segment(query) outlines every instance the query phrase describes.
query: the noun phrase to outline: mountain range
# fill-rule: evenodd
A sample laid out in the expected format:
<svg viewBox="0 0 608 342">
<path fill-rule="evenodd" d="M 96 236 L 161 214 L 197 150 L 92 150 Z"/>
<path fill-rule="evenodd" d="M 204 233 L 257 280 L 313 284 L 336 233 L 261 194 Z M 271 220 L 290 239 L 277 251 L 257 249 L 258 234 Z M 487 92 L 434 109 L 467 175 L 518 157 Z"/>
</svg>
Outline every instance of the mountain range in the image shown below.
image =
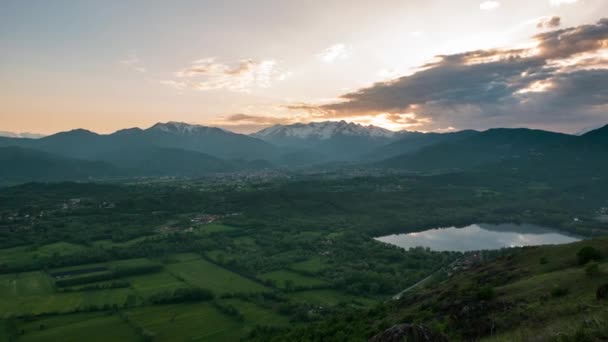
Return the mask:
<svg viewBox="0 0 608 342">
<path fill-rule="evenodd" d="M 539 130 L 498 128 L 484 131 L 465 130 L 447 133 L 429 133 L 405 131 L 396 132 L 373 126 L 365 126 L 353 123 L 328 121 L 307 124 L 275 125 L 250 135 L 238 134 L 219 128 L 175 122 L 159 123 L 147 129 L 131 128 L 108 134 L 99 134 L 81 129 L 63 132 L 37 139 L 13 137 L 0 137 L 0 160 L 4 166 L 0 178 L 13 181 L 86 179 L 90 177 L 181 176 L 195 177 L 218 173 L 276 168 L 299 168 L 338 162 L 373 168 L 397 169 L 415 172 L 447 172 L 499 167 L 496 171 L 516 168 L 525 169 L 532 165 L 541 170 L 543 163 L 557 167 L 591 166 L 602 169 L 608 156 L 608 125 L 579 136 Z"/>
</svg>

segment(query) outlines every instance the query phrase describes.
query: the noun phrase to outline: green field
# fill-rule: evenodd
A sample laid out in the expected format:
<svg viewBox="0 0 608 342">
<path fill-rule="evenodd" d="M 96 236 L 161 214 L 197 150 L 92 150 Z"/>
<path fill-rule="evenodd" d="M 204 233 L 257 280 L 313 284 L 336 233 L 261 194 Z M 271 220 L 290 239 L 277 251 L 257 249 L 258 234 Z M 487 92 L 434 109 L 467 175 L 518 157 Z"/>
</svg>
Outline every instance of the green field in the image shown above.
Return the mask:
<svg viewBox="0 0 608 342">
<path fill-rule="evenodd" d="M 164 271 L 155 273 L 123 278 L 125 280 L 130 281 L 131 286 L 138 295 L 143 298 L 146 298 L 158 292 L 184 287 L 184 282 L 179 280 L 169 273 Z"/>
<path fill-rule="evenodd" d="M 121 247 L 128 247 L 151 238 L 151 236 L 144 236 L 126 241 L 120 242 L 115 242 L 111 240 L 98 240 L 93 242 L 92 245 L 96 247 L 104 248 Z"/>
<path fill-rule="evenodd" d="M 182 279 L 187 283 L 191 285 L 211 290 L 218 294 L 227 293 L 252 293 L 264 291 L 268 289 L 257 283 L 200 258 L 199 259 L 167 265 L 167 270 L 178 279 Z"/>
<path fill-rule="evenodd" d="M 204 236 L 209 234 L 216 233 L 229 232 L 237 230 L 238 229 L 227 225 L 226 225 L 218 223 L 210 223 L 212 224 L 201 225 L 197 227 L 195 231 L 197 235 L 201 235 Z"/>
<path fill-rule="evenodd" d="M 289 295 L 289 298 L 293 301 L 299 303 L 307 303 L 325 307 L 330 306 L 334 306 L 342 303 L 357 306 L 369 306 L 378 302 L 373 299 L 353 296 L 334 290 L 307 290 L 305 291 L 297 291 Z"/>
<path fill-rule="evenodd" d="M 290 265 L 290 269 L 301 272 L 313 274 L 319 273 L 328 267 L 322 260 L 321 257 L 316 256 L 304 261 L 295 263 Z"/>
<path fill-rule="evenodd" d="M 234 319 L 219 312 L 209 303 L 196 304 L 166 305 L 140 308 L 128 311 L 128 316 L 136 325 L 145 329 L 153 334 L 155 339 L 162 341 L 234 341 L 234 337 L 239 337 L 240 333 L 241 323 Z"/>
<path fill-rule="evenodd" d="M 18 337 L 17 341 L 47 342 L 60 341 L 72 342 L 89 341 L 97 341 L 101 342 L 112 341 L 137 341 L 139 337 L 133 328 L 120 319 L 118 315 L 110 315 L 106 313 L 83 313 L 48 317 L 28 322 L 19 322 L 16 328 Z"/>
<path fill-rule="evenodd" d="M 0 275 L 0 297 L 4 300 L 10 300 L 16 297 L 27 296 L 43 296 L 52 293 L 54 290 L 52 278 L 42 272 L 26 272 L 28 273 L 8 274 Z"/>
<path fill-rule="evenodd" d="M 282 288 L 286 288 L 291 281 L 292 286 L 305 288 L 312 287 L 318 287 L 328 285 L 324 280 L 307 276 L 305 276 L 295 272 L 287 270 L 281 270 L 265 273 L 260 275 L 260 278 L 267 281 L 269 280 L 274 282 L 276 286 Z"/>
<path fill-rule="evenodd" d="M 93 307 L 101 308 L 106 307 L 110 308 L 113 305 L 122 306 L 126 301 L 129 294 L 134 294 L 131 289 L 114 289 L 108 290 L 62 293 L 57 293 L 35 296 L 22 296 L 3 300 L 0 304 L 0 308 L 5 317 L 13 315 L 38 315 L 50 313 L 66 313 L 88 308 Z"/>
<path fill-rule="evenodd" d="M 86 250 L 86 247 L 77 244 L 65 242 L 58 242 L 49 244 L 38 247 L 34 246 L 20 247 L 16 247 L 4 249 L 0 249 L 0 270 L 3 265 L 12 267 L 16 267 L 30 263 L 42 258 L 57 257 L 68 255 Z"/>
</svg>

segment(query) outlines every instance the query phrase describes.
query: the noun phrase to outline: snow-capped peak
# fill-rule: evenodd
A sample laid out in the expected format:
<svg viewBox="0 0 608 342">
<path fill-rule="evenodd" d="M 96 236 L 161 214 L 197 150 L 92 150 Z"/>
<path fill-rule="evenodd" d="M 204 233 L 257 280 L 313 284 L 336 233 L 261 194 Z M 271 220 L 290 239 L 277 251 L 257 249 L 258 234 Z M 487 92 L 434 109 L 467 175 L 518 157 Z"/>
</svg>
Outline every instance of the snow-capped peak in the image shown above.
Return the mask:
<svg viewBox="0 0 608 342">
<path fill-rule="evenodd" d="M 392 138 L 395 134 L 395 132 L 379 127 L 371 125 L 365 126 L 355 123 L 343 121 L 336 121 L 314 122 L 305 124 L 299 123 L 288 125 L 276 125 L 262 130 L 253 134 L 255 137 L 262 138 L 286 137 L 293 138 L 326 140 L 339 135 L 368 137 L 377 138 Z"/>
<path fill-rule="evenodd" d="M 148 129 L 150 130 L 154 130 L 180 135 L 191 135 L 198 134 L 206 132 L 215 131 L 224 131 L 223 129 L 195 124 L 190 124 L 182 122 L 169 121 L 165 123 L 158 123 Z"/>
</svg>

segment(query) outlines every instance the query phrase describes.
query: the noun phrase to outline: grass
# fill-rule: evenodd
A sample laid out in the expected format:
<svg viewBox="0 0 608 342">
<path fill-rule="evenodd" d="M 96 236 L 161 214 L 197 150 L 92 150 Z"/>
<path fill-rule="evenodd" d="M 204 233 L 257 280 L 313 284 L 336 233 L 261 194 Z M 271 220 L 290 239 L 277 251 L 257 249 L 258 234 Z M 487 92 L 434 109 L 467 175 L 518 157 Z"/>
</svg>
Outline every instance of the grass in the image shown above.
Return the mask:
<svg viewBox="0 0 608 342">
<path fill-rule="evenodd" d="M 268 289 L 255 282 L 223 268 L 200 258 L 199 259 L 167 265 L 167 270 L 178 279 L 182 279 L 190 285 L 203 288 L 208 289 L 218 294 L 229 293 L 248 293 L 261 292 Z"/>
<path fill-rule="evenodd" d="M 136 244 L 152 237 L 154 236 L 150 235 L 147 235 L 149 236 L 143 236 L 133 239 L 127 241 L 119 242 L 115 242 L 111 240 L 99 240 L 92 242 L 93 247 L 98 247 L 108 249 L 114 247 L 127 247 Z"/>
<path fill-rule="evenodd" d="M 129 281 L 135 292 L 141 297 L 146 298 L 161 291 L 184 287 L 184 282 L 177 279 L 170 273 L 164 271 L 160 272 L 154 273 L 131 277 L 123 278 L 123 280 Z"/>
<path fill-rule="evenodd" d="M 276 326 L 274 327 L 288 326 L 290 323 L 288 317 L 282 316 L 271 310 L 263 308 L 253 303 L 235 299 L 225 300 L 224 302 L 236 308 L 244 317 L 244 321 L 236 328 L 219 333 L 213 337 L 218 341 L 239 341 L 257 326 Z"/>
<path fill-rule="evenodd" d="M 121 320 L 118 315 L 110 315 L 103 313 L 82 313 L 80 314 L 74 314 L 49 317 L 27 322 L 19 322 L 17 326 L 18 337 L 17 342 L 25 342 L 29 341 L 44 342 L 60 341 L 64 342 L 97 341 L 103 342 L 108 341 L 138 341 L 138 336 L 133 328 Z M 23 336 L 19 333 L 23 331 Z"/>
<path fill-rule="evenodd" d="M 235 255 L 226 252 L 221 250 L 213 250 L 205 252 L 205 255 L 210 259 L 217 263 L 230 262 L 230 261 L 235 259 Z"/>
<path fill-rule="evenodd" d="M 296 273 L 292 271 L 284 270 L 280 270 L 262 274 L 259 276 L 261 279 L 274 281 L 277 287 L 285 288 L 288 281 L 291 281 L 295 287 L 309 287 L 324 286 L 328 284 L 324 280 L 303 275 Z"/>
<path fill-rule="evenodd" d="M 48 273 L 62 272 L 73 271 L 84 269 L 88 269 L 100 267 L 104 267 L 109 270 L 113 267 L 129 267 L 148 266 L 152 265 L 156 263 L 146 258 L 136 258 L 132 259 L 117 260 L 103 263 L 80 264 L 82 265 L 71 266 L 56 268 L 49 270 Z"/>
<path fill-rule="evenodd" d="M 208 235 L 208 234 L 225 232 L 234 231 L 238 229 L 236 228 L 218 223 L 210 223 L 212 224 L 201 225 L 197 227 L 195 231 L 197 235 Z"/>
<path fill-rule="evenodd" d="M 123 305 L 126 299 L 129 294 L 134 294 L 133 290 L 126 288 L 108 290 L 79 292 L 57 293 L 53 293 L 42 288 L 38 290 L 30 285 L 17 285 L 17 289 L 24 287 L 31 294 L 25 295 L 13 296 L 7 295 L 4 291 L 0 303 L 0 308 L 1 318 L 5 318 L 17 315 L 36 315 L 54 313 L 67 313 L 72 312 L 80 308 L 84 308 L 92 306 L 101 307 L 108 305 Z M 40 292 L 34 295 L 34 290 Z"/>
<path fill-rule="evenodd" d="M 10 300 L 22 296 L 42 296 L 50 294 L 54 292 L 53 281 L 49 276 L 41 272 L 29 272 L 25 273 L 0 275 L 0 297 L 4 300 Z"/>
<path fill-rule="evenodd" d="M 307 260 L 300 262 L 292 264 L 289 268 L 293 270 L 310 274 L 315 274 L 319 273 L 324 270 L 327 266 L 320 257 L 316 256 Z"/>
<path fill-rule="evenodd" d="M 14 247 L 0 250 L 0 266 L 4 264 L 11 267 L 16 267 L 29 264 L 39 258 L 46 258 L 54 255 L 61 256 L 68 255 L 86 250 L 86 247 L 68 242 L 58 242 L 56 243 L 49 244 L 38 247 L 32 246 Z"/>
<path fill-rule="evenodd" d="M 201 303 L 197 304 L 165 305 L 160 306 L 146 307 L 134 309 L 128 312 L 129 318 L 138 326 L 154 334 L 155 340 L 162 341 L 234 341 L 232 334 L 242 328 L 242 324 L 236 320 L 219 312 L 209 303 Z"/>
<path fill-rule="evenodd" d="M 343 303 L 351 304 L 355 306 L 370 306 L 378 302 L 369 298 L 355 296 L 347 294 L 334 290 L 326 289 L 328 290 L 315 290 L 299 291 L 289 294 L 290 300 L 297 303 L 301 303 L 312 304 L 325 307 L 334 306 Z"/>
<path fill-rule="evenodd" d="M 279 315 L 275 311 L 261 307 L 253 303 L 237 299 L 229 299 L 224 301 L 224 302 L 233 306 L 238 309 L 240 313 L 242 313 L 245 319 L 245 324 L 249 326 L 259 325 L 272 326 L 282 326 L 287 325 L 290 323 L 287 317 Z"/>
<path fill-rule="evenodd" d="M 200 259 L 200 255 L 195 253 L 177 253 L 179 254 L 174 254 L 170 256 L 171 263 L 172 262 L 183 262 L 192 260 L 196 259 Z"/>
<path fill-rule="evenodd" d="M 500 342 L 525 341 L 596 341 L 593 339 L 585 339 L 577 335 L 585 332 L 585 330 L 600 330 L 606 336 L 608 336 L 608 307 L 604 307 L 601 311 L 580 316 L 575 315 L 571 316 L 566 316 L 547 322 L 541 326 L 525 323 L 521 326 L 511 331 L 494 336 L 482 339 L 483 342 Z M 564 339 L 565 335 L 571 339 Z M 598 338 L 597 341 L 602 341 Z"/>
</svg>

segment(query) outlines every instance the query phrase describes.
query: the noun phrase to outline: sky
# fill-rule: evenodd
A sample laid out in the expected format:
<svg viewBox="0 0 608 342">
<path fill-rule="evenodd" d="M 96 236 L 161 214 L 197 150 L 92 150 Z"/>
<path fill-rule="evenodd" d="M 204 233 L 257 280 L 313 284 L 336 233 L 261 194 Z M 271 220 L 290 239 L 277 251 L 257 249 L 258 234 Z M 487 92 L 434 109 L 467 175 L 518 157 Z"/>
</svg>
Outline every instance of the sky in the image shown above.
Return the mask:
<svg viewBox="0 0 608 342">
<path fill-rule="evenodd" d="M 105 134 L 127 127 L 147 128 L 157 122 L 176 121 L 221 127 L 246 134 L 274 124 L 332 120 L 344 120 L 396 130 L 441 131 L 498 127 L 529 127 L 574 133 L 608 123 L 608 0 L 377 0 L 237 1 L 71 0 L 1 0 L 0 11 L 0 131 L 50 134 L 80 127 Z"/>
</svg>

